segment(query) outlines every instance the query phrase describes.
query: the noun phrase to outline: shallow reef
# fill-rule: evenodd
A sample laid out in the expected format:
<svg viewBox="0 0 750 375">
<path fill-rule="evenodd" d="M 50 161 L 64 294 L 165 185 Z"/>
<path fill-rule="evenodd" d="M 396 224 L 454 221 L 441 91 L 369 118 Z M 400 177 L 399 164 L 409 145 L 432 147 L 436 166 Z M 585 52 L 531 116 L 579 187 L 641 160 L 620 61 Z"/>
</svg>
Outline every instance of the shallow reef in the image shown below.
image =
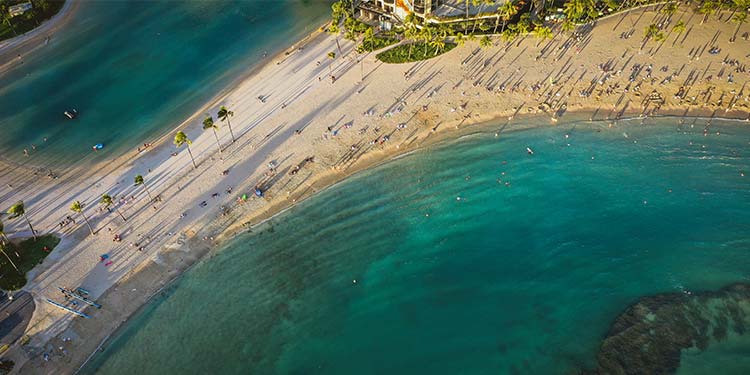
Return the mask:
<svg viewBox="0 0 750 375">
<path fill-rule="evenodd" d="M 597 368 L 583 371 L 582 374 L 664 374 L 675 373 L 680 365 L 682 350 L 690 349 L 703 351 L 713 342 L 719 342 L 731 335 L 743 335 L 750 324 L 750 284 L 736 283 L 715 291 L 692 293 L 667 293 L 644 297 L 629 307 L 615 319 L 601 345 L 597 358 L 598 364 Z"/>
</svg>

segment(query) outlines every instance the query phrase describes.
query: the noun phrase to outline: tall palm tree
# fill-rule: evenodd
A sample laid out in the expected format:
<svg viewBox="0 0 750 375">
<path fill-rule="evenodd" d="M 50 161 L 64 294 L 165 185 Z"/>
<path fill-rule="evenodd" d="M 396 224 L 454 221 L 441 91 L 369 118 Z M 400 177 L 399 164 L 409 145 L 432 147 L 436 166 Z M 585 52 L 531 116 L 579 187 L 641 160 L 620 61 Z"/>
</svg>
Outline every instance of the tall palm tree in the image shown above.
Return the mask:
<svg viewBox="0 0 750 375">
<path fill-rule="evenodd" d="M 331 61 L 331 62 L 329 65 L 329 75 L 332 75 L 332 68 L 333 60 L 335 59 L 336 55 L 336 53 L 332 51 L 328 53 L 327 56 Z"/>
<path fill-rule="evenodd" d="M 23 216 L 27 223 L 32 233 L 34 240 L 38 239 L 37 238 L 36 233 L 28 218 L 26 214 L 25 207 L 23 201 L 19 201 L 9 208 L 7 212 L 9 214 L 11 219 L 17 218 Z"/>
<path fill-rule="evenodd" d="M 89 222 L 83 211 L 83 204 L 79 201 L 75 201 L 70 205 L 70 210 L 82 216 L 89 229 L 91 234 L 94 235 L 96 234 Z"/>
<path fill-rule="evenodd" d="M 192 142 L 187 136 L 184 132 L 180 131 L 176 134 L 173 142 L 178 148 L 182 146 L 183 144 L 187 146 L 187 149 L 195 169 L 197 169 L 197 165 L 193 157 L 192 153 L 190 149 L 190 144 L 191 146 Z"/>
<path fill-rule="evenodd" d="M 717 9 L 717 5 L 718 4 L 713 1 L 708 0 L 701 3 L 697 10 L 698 13 L 703 15 L 702 19 L 701 20 L 701 24 L 703 24 L 707 19 L 710 15 L 715 13 Z"/>
<path fill-rule="evenodd" d="M 436 57 L 439 51 L 440 51 L 444 49 L 446 44 L 444 40 L 440 38 L 437 38 L 429 42 L 430 47 L 435 47 L 435 50 L 434 54 Z"/>
<path fill-rule="evenodd" d="M 219 127 L 215 124 L 212 116 L 209 116 L 204 119 L 203 123 L 203 130 L 207 130 L 210 129 L 212 130 L 215 137 L 217 143 L 217 147 L 221 155 L 222 151 L 223 152 L 221 148 L 220 142 L 217 134 L 216 131 Z"/>
<path fill-rule="evenodd" d="M 417 28 L 418 20 L 414 12 L 411 12 L 406 16 L 404 21 L 406 28 L 404 32 L 404 36 L 408 39 L 416 40 L 419 36 L 419 29 Z M 407 59 L 411 58 L 412 51 L 413 49 L 414 43 L 409 43 L 409 51 Z"/>
<path fill-rule="evenodd" d="M 99 203 L 105 206 L 105 208 L 108 208 L 114 204 L 114 200 L 113 197 L 107 194 L 103 194 Z M 123 220 L 123 221 L 127 221 L 127 220 L 121 212 L 117 206 L 115 206 L 115 209 L 118 214 Z"/>
<path fill-rule="evenodd" d="M 150 193 L 142 175 L 136 175 L 134 178 L 134 185 L 137 186 L 143 186 L 149 198 L 149 201 L 153 201 L 153 199 Z"/>
<path fill-rule="evenodd" d="M 492 33 L 496 33 L 497 26 L 499 20 L 501 17 L 503 21 L 503 25 L 501 31 L 502 33 L 505 29 L 507 22 L 511 19 L 517 14 L 518 10 L 516 6 L 513 2 L 509 0 L 501 5 L 497 10 L 497 15 L 495 29 Z"/>
<path fill-rule="evenodd" d="M 674 40 L 672 44 L 674 47 L 674 45 L 679 38 L 680 35 L 686 30 L 686 26 L 684 21 L 680 20 L 674 26 L 673 25 L 672 32 L 676 34 L 675 40 Z"/>
<path fill-rule="evenodd" d="M 472 0 L 472 5 L 476 7 L 480 5 L 480 7 L 475 15 L 474 21 L 472 25 L 472 31 L 470 32 L 474 33 L 479 22 L 480 18 L 480 14 L 481 14 L 484 7 L 484 5 L 488 5 L 494 2 L 494 0 Z"/>
<path fill-rule="evenodd" d="M 233 116 L 234 112 L 228 109 L 224 106 L 221 106 L 217 114 L 218 119 L 221 121 L 226 121 L 228 125 L 228 127 L 232 140 L 233 144 L 236 140 L 234 136 L 229 119 L 229 118 Z"/>
<path fill-rule="evenodd" d="M 737 11 L 732 18 L 732 21 L 738 24 L 736 29 L 732 37 L 731 39 L 730 37 L 730 42 L 734 42 L 742 24 L 747 20 L 748 14 L 747 7 L 745 8 Z M 750 3 L 750 1 L 747 2 Z"/>
<path fill-rule="evenodd" d="M 0 250 L 4 256 L 5 256 L 16 271 L 20 274 L 20 271 L 15 264 L 7 254 L 5 250 L 6 244 L 9 244 L 10 242 L 7 238 L 4 232 L 4 225 L 1 220 L 0 223 Z"/>
<path fill-rule="evenodd" d="M 425 25 L 421 30 L 419 33 L 418 38 L 421 41 L 426 44 L 428 44 L 434 39 L 436 32 L 435 28 L 434 27 L 429 25 Z"/>
</svg>

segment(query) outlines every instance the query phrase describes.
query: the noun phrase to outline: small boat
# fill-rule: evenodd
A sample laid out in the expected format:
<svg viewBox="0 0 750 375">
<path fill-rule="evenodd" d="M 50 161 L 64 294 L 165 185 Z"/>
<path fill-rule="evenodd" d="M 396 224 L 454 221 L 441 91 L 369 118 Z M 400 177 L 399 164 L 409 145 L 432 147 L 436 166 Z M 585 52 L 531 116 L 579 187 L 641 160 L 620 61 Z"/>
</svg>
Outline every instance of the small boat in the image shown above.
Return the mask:
<svg viewBox="0 0 750 375">
<path fill-rule="evenodd" d="M 531 148 L 527 147 L 526 149 L 528 154 L 531 155 L 535 154 L 534 153 L 534 152 Z"/>
<path fill-rule="evenodd" d="M 69 110 L 64 111 L 64 115 L 70 119 L 75 119 L 78 115 L 78 113 L 76 109 L 70 109 L 72 110 L 67 111 Z"/>
<path fill-rule="evenodd" d="M 94 151 L 96 151 L 101 149 L 105 146 L 101 143 L 99 143 L 93 146 L 92 147 Z"/>
<path fill-rule="evenodd" d="M 102 305 L 99 304 L 91 300 L 84 296 L 80 295 L 74 291 L 68 290 L 64 288 L 60 287 L 58 287 L 63 294 L 68 297 L 76 299 L 89 305 L 96 307 L 97 309 L 101 309 Z"/>
<path fill-rule="evenodd" d="M 51 304 L 57 307 L 66 311 L 82 317 L 85 318 L 90 318 L 90 316 L 80 311 L 72 309 L 68 307 L 54 301 L 48 298 L 46 301 Z"/>
</svg>

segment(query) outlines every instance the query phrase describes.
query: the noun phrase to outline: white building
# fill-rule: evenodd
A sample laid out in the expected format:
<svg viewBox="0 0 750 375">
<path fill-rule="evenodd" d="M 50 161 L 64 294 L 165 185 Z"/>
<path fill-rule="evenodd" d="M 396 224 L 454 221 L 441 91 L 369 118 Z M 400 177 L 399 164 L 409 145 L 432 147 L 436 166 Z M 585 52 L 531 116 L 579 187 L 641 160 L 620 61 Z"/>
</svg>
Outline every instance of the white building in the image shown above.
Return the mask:
<svg viewBox="0 0 750 375">
<path fill-rule="evenodd" d="M 25 2 L 8 7 L 8 11 L 9 15 L 11 18 L 22 14 L 33 8 L 33 6 L 31 2 Z"/>
</svg>

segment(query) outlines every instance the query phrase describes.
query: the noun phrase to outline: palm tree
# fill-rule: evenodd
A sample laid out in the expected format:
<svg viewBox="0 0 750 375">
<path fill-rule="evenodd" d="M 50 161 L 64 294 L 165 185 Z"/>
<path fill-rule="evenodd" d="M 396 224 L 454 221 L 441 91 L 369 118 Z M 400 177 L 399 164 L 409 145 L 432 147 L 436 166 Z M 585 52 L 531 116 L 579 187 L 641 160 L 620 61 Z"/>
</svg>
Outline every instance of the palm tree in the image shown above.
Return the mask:
<svg viewBox="0 0 750 375">
<path fill-rule="evenodd" d="M 674 3 L 668 3 L 664 5 L 664 7 L 659 11 L 662 13 L 666 14 L 670 16 L 674 14 L 678 8 L 678 4 Z"/>
<path fill-rule="evenodd" d="M 480 41 L 480 47 L 484 48 L 488 48 L 492 46 L 493 45 L 492 41 L 489 37 L 489 36 L 486 35 L 482 37 Z"/>
<path fill-rule="evenodd" d="M 680 35 L 686 30 L 686 26 L 684 21 L 680 20 L 673 26 L 672 30 L 676 35 L 676 36 L 672 44 L 673 47 L 677 41 L 678 40 Z"/>
<path fill-rule="evenodd" d="M 561 30 L 567 32 L 572 31 L 576 29 L 576 25 L 572 22 L 569 20 L 567 19 L 563 21 L 561 26 Z"/>
<path fill-rule="evenodd" d="M 459 32 L 455 34 L 454 41 L 458 46 L 462 46 L 464 45 L 466 41 L 466 37 L 463 33 Z"/>
<path fill-rule="evenodd" d="M 20 271 L 15 264 L 7 254 L 5 250 L 5 246 L 11 242 L 7 239 L 7 238 L 4 232 L 4 225 L 1 220 L 0 223 L 0 250 L 4 256 L 5 256 L 16 271 L 20 274 Z"/>
<path fill-rule="evenodd" d="M 404 36 L 408 39 L 411 39 L 415 41 L 415 40 L 419 38 L 420 33 L 418 28 L 415 25 L 411 24 L 410 25 L 409 24 L 404 32 Z M 410 59 L 413 50 L 414 42 L 410 42 L 412 43 L 409 43 L 409 50 L 407 59 Z"/>
<path fill-rule="evenodd" d="M 533 31 L 534 36 L 542 41 L 546 39 L 552 39 L 554 35 L 553 35 L 552 31 L 549 27 L 545 26 L 537 26 Z"/>
<path fill-rule="evenodd" d="M 660 31 L 659 27 L 655 24 L 651 24 L 646 27 L 645 31 L 645 35 L 646 39 L 650 39 L 654 37 L 657 37 L 660 32 Z"/>
<path fill-rule="evenodd" d="M 682 33 L 686 30 L 686 26 L 684 21 L 680 20 L 673 26 L 672 31 L 678 34 L 678 35 Z"/>
<path fill-rule="evenodd" d="M 179 131 L 175 136 L 173 143 L 179 148 L 180 147 L 184 144 L 187 146 L 187 149 L 195 169 L 197 169 L 197 165 L 193 157 L 192 153 L 190 149 L 190 144 L 192 144 L 192 142 L 183 131 Z"/>
<path fill-rule="evenodd" d="M 509 20 L 517 14 L 518 10 L 516 6 L 513 2 L 509 0 L 501 5 L 497 10 L 497 14 L 495 28 L 492 34 L 496 33 L 497 26 L 501 17 L 503 20 L 503 25 L 501 30 L 501 34 L 504 30 L 506 25 Z"/>
<path fill-rule="evenodd" d="M 701 20 L 701 25 L 705 22 L 709 15 L 710 15 L 716 12 L 717 6 L 717 5 L 714 1 L 706 0 L 698 7 L 697 11 L 698 13 L 703 15 L 703 18 Z"/>
<path fill-rule="evenodd" d="M 93 229 L 84 213 L 83 212 L 83 204 L 79 201 L 75 201 L 70 205 L 70 210 L 82 216 L 89 229 L 91 234 L 94 235 L 96 234 Z"/>
<path fill-rule="evenodd" d="M 566 2 L 564 6 L 563 11 L 567 18 L 571 20 L 572 22 L 577 23 L 591 19 L 596 17 L 597 13 L 594 0 L 571 0 Z"/>
<path fill-rule="evenodd" d="M 149 201 L 153 201 L 153 199 L 150 193 L 142 175 L 136 175 L 134 178 L 134 185 L 137 186 L 143 186 L 149 198 Z"/>
<path fill-rule="evenodd" d="M 437 56 L 438 52 L 444 49 L 446 44 L 444 40 L 440 38 L 437 38 L 429 42 L 430 47 L 435 47 L 435 51 L 434 55 Z"/>
<path fill-rule="evenodd" d="M 9 208 L 7 212 L 10 216 L 9 217 L 13 219 L 23 216 L 27 223 L 32 233 L 34 240 L 38 239 L 37 238 L 36 233 L 31 224 L 26 214 L 25 207 L 23 201 L 19 201 Z"/>
<path fill-rule="evenodd" d="M 511 42 L 517 37 L 518 33 L 515 28 L 516 27 L 509 27 L 508 29 L 504 30 L 501 34 L 501 38 L 504 42 L 509 43 Z"/>
<path fill-rule="evenodd" d="M 733 42 L 736 40 L 736 36 L 738 33 L 742 25 L 746 20 L 748 15 L 747 11 L 747 7 L 745 8 L 740 10 L 736 12 L 732 18 L 732 21 L 738 24 L 737 28 L 734 33 L 730 41 Z M 736 2 L 739 0 L 735 0 Z M 750 1 L 747 2 L 750 3 Z"/>
<path fill-rule="evenodd" d="M 418 35 L 418 39 L 424 43 L 427 44 L 434 39 L 435 35 L 435 29 L 434 27 L 429 25 L 425 25 L 421 30 Z"/>
<path fill-rule="evenodd" d="M 223 122 L 223 121 L 227 121 L 228 127 L 232 140 L 233 144 L 236 140 L 234 136 L 233 133 L 229 119 L 231 117 L 235 114 L 230 110 L 225 107 L 226 106 L 221 106 L 217 114 L 218 119 Z"/>
<path fill-rule="evenodd" d="M 207 130 L 210 129 L 212 130 L 216 140 L 218 149 L 221 155 L 222 151 L 220 143 L 216 130 L 219 128 L 218 127 L 214 122 L 213 117 L 209 116 L 204 119 L 203 123 L 203 130 Z"/>
<path fill-rule="evenodd" d="M 327 54 L 327 57 L 332 61 L 334 60 L 336 56 L 336 53 L 332 51 Z M 329 64 L 329 75 L 332 75 L 332 66 L 333 62 L 330 63 L 332 64 Z"/>
<path fill-rule="evenodd" d="M 516 30 L 520 35 L 524 35 L 530 32 L 531 23 L 530 19 L 530 15 L 527 13 L 525 13 L 521 15 L 521 16 L 518 23 L 515 24 Z"/>
<path fill-rule="evenodd" d="M 107 194 L 103 194 L 100 201 L 100 204 L 104 205 L 105 208 L 109 209 L 110 206 L 114 204 L 114 200 L 113 197 Z M 115 209 L 118 214 L 123 220 L 123 221 L 127 221 L 127 220 L 121 212 L 117 206 L 115 206 Z"/>
<path fill-rule="evenodd" d="M 472 0 L 472 5 L 476 7 L 480 5 L 481 4 L 482 5 L 475 15 L 475 18 L 472 27 L 472 31 L 470 32 L 474 33 L 479 22 L 480 18 L 480 14 L 481 14 L 484 7 L 484 5 L 486 5 L 490 4 L 494 2 L 494 0 Z M 484 24 L 483 20 L 481 24 Z"/>
</svg>

